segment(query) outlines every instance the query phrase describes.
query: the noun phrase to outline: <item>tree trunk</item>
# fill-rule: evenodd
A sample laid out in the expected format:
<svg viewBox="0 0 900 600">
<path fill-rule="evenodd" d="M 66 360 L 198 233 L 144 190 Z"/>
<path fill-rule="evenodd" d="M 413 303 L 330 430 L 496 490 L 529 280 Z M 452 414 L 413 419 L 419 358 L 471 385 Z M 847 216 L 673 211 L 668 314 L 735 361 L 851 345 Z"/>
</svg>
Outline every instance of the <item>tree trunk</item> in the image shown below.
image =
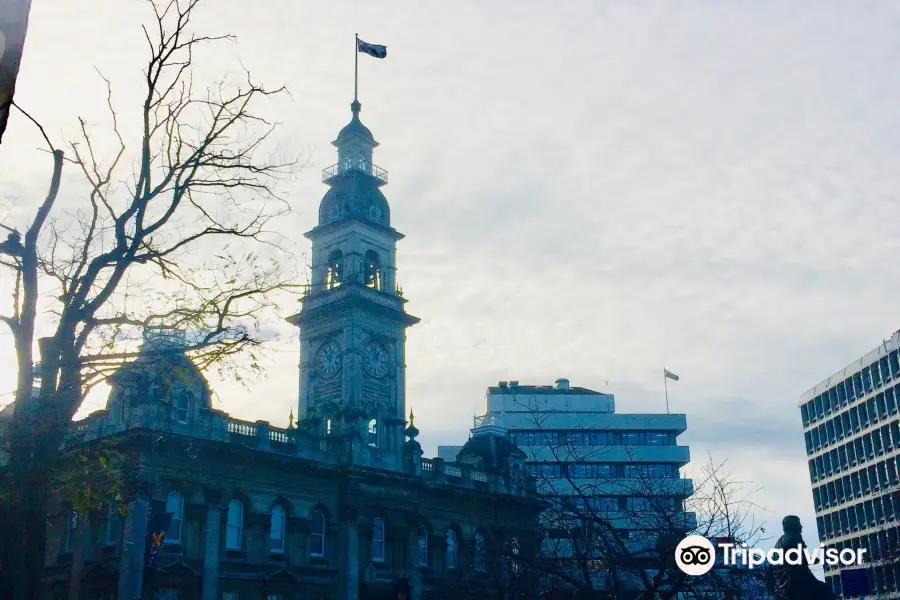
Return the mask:
<svg viewBox="0 0 900 600">
<path fill-rule="evenodd" d="M 41 597 L 42 586 L 41 581 L 45 561 L 48 508 L 53 474 L 61 445 L 65 438 L 72 415 L 80 400 L 80 373 L 77 367 L 77 357 L 60 356 L 58 339 L 42 338 L 40 342 L 42 372 L 40 392 L 34 400 L 30 394 L 22 411 L 17 408 L 10 439 L 10 468 L 17 495 L 8 508 L 9 518 L 3 540 L 14 540 L 3 544 L 7 559 L 4 563 L 5 579 L 3 583 L 12 600 L 34 600 Z M 63 342 L 62 347 L 69 348 L 72 344 Z"/>
</svg>

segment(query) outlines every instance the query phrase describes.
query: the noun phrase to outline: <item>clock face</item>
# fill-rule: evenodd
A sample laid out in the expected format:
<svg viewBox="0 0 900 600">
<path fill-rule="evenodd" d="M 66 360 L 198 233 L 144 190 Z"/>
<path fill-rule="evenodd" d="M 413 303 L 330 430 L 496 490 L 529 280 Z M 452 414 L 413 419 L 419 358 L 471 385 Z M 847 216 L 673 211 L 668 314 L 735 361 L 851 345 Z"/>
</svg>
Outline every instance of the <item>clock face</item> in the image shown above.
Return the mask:
<svg viewBox="0 0 900 600">
<path fill-rule="evenodd" d="M 337 375 L 341 369 L 341 349 L 339 345 L 336 341 L 332 340 L 323 345 L 317 353 L 315 361 L 315 367 L 320 376 L 326 378 L 331 378 Z"/>
<path fill-rule="evenodd" d="M 387 374 L 388 368 L 388 355 L 384 347 L 376 343 L 372 343 L 366 349 L 364 356 L 364 368 L 367 374 L 373 377 L 380 378 Z"/>
</svg>

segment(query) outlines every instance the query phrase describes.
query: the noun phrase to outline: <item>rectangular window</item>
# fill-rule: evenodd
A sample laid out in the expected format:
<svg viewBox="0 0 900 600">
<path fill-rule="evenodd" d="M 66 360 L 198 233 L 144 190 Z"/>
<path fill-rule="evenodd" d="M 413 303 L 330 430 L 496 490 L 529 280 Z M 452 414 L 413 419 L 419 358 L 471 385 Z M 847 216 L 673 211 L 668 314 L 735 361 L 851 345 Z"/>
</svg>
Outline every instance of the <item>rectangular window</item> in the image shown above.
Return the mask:
<svg viewBox="0 0 900 600">
<path fill-rule="evenodd" d="M 882 378 L 881 378 L 879 362 L 877 361 L 870 366 L 870 370 L 874 389 L 882 386 Z"/>
<path fill-rule="evenodd" d="M 809 416 L 808 403 L 806 403 L 801 406 L 801 415 L 804 428 L 805 426 L 806 428 L 809 424 L 810 419 Z"/>
<path fill-rule="evenodd" d="M 621 432 L 621 445 L 628 446 L 666 446 L 672 444 L 671 438 L 668 432 Z"/>
<path fill-rule="evenodd" d="M 569 471 L 573 478 L 609 478 L 614 476 L 613 464 L 595 463 L 580 463 L 569 466 Z"/>
<path fill-rule="evenodd" d="M 833 412 L 837 412 L 840 408 L 840 402 L 838 398 L 836 388 L 832 387 L 828 392 L 830 404 Z"/>
<path fill-rule="evenodd" d="M 591 507 L 598 512 L 617 512 L 619 509 L 619 502 L 617 497 L 603 496 L 596 496 L 590 498 Z"/>
<path fill-rule="evenodd" d="M 157 600 L 178 600 L 178 594 L 177 590 L 173 589 L 160 589 L 157 593 Z"/>
<path fill-rule="evenodd" d="M 645 497 L 627 497 L 626 509 L 629 511 L 636 511 L 649 510 L 651 505 L 649 499 Z"/>
<path fill-rule="evenodd" d="M 227 591 L 229 592 L 224 592 L 222 596 L 222 600 L 241 600 L 239 592 L 233 591 Z"/>
<path fill-rule="evenodd" d="M 864 391 L 867 393 L 872 392 L 873 386 L 871 374 L 870 367 L 865 367 L 862 371 L 862 382 Z"/>
<path fill-rule="evenodd" d="M 900 361 L 898 361 L 898 352 L 899 351 L 895 350 L 890 353 L 889 358 L 889 362 L 890 364 L 892 377 L 896 378 L 900 373 Z"/>
</svg>

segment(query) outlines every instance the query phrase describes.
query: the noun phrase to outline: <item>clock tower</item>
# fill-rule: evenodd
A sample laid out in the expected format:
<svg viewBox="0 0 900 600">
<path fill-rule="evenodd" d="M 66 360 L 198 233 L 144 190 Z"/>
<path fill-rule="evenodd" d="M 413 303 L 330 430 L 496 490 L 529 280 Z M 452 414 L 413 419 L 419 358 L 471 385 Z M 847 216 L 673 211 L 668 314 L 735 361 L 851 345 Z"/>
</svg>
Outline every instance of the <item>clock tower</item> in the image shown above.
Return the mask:
<svg viewBox="0 0 900 600">
<path fill-rule="evenodd" d="M 390 208 L 381 188 L 387 184 L 387 172 L 371 163 L 374 148 L 378 146 L 369 130 L 359 119 L 361 104 L 356 100 L 351 104 L 352 118 L 333 143 L 338 152 L 338 162 L 323 171 L 323 182 L 330 186 L 319 206 L 318 225 L 304 235 L 312 241 L 312 280 L 299 312 L 288 320 L 300 328 L 300 388 L 299 411 L 301 425 L 317 434 L 355 440 L 352 460 L 390 469 L 401 469 L 405 421 L 405 329 L 419 320 L 405 312 L 405 301 L 396 283 L 396 243 L 404 236 L 390 226 Z"/>
</svg>

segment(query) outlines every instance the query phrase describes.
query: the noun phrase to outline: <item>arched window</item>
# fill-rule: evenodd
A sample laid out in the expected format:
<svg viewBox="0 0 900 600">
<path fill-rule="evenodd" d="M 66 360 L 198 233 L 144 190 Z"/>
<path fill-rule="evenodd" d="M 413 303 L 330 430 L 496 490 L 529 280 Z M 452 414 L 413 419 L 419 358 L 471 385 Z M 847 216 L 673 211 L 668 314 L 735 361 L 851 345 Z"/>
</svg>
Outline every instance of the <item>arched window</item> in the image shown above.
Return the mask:
<svg viewBox="0 0 900 600">
<path fill-rule="evenodd" d="M 226 549 L 231 550 L 240 550 L 242 546 L 243 520 L 243 505 L 237 500 L 230 500 L 228 507 L 226 537 Z"/>
<path fill-rule="evenodd" d="M 286 516 L 284 508 L 277 504 L 272 506 L 270 525 L 270 539 L 269 548 L 271 553 L 283 554 L 285 550 Z"/>
<path fill-rule="evenodd" d="M 182 495 L 174 491 L 168 494 L 166 506 L 166 512 L 171 514 L 171 518 L 170 523 L 163 541 L 168 544 L 181 544 L 182 540 L 182 530 L 184 503 Z"/>
<path fill-rule="evenodd" d="M 340 286 L 343 281 L 343 253 L 339 250 L 334 250 L 330 255 L 328 262 L 328 268 L 326 276 L 326 289 L 332 289 Z"/>
<path fill-rule="evenodd" d="M 192 396 L 191 392 L 184 390 L 176 390 L 173 395 L 172 400 L 176 422 L 187 423 L 188 419 L 188 414 L 190 403 Z"/>
<path fill-rule="evenodd" d="M 486 553 L 485 540 L 482 532 L 475 533 L 475 557 L 475 570 L 482 573 L 486 571 Z"/>
<path fill-rule="evenodd" d="M 458 544 L 456 531 L 451 528 L 447 533 L 446 546 L 447 544 L 446 553 L 446 565 L 447 569 L 455 569 L 458 565 Z"/>
<path fill-rule="evenodd" d="M 326 543 L 326 521 L 324 513 L 319 510 L 314 510 L 310 516 L 310 536 L 309 540 L 310 548 L 310 555 L 316 557 L 322 557 L 325 555 Z"/>
<path fill-rule="evenodd" d="M 365 254 L 365 285 L 371 288 L 381 290 L 381 268 L 378 254 L 372 250 L 368 250 Z"/>
<path fill-rule="evenodd" d="M 122 527 L 121 504 L 117 501 L 110 501 L 108 508 L 108 513 L 106 537 L 106 545 L 112 546 L 117 544 L 120 531 Z"/>
<path fill-rule="evenodd" d="M 378 447 L 378 423 L 376 418 L 371 418 L 368 424 L 368 445 L 374 447 Z"/>
<path fill-rule="evenodd" d="M 420 527 L 418 531 L 419 562 L 420 566 L 428 566 L 428 533 L 425 527 Z"/>
<path fill-rule="evenodd" d="M 385 558 L 385 526 L 384 522 L 380 517 L 373 520 L 372 543 L 372 560 L 375 562 L 384 562 Z"/>
<path fill-rule="evenodd" d="M 66 552 L 71 552 L 78 521 L 77 512 L 74 508 L 67 511 L 66 527 L 63 551 Z"/>
</svg>

